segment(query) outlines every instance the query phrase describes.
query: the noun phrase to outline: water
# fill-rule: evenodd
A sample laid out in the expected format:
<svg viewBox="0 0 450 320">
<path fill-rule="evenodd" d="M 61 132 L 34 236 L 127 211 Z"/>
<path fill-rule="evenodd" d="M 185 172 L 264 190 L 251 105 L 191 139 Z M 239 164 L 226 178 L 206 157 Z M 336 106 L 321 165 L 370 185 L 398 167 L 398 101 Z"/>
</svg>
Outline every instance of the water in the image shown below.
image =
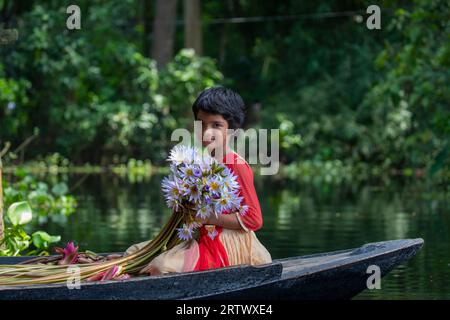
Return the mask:
<svg viewBox="0 0 450 320">
<path fill-rule="evenodd" d="M 424 238 L 425 244 L 420 253 L 407 263 L 393 270 L 381 283 L 381 290 L 367 290 L 355 298 L 360 299 L 450 299 L 450 195 L 441 190 L 430 190 L 421 183 L 393 184 L 383 188 L 351 185 L 303 184 L 271 178 L 258 178 L 255 182 L 263 213 L 264 226 L 256 235 L 271 253 L 274 259 L 358 247 L 364 243 L 403 238 Z M 63 241 L 76 240 L 82 250 L 88 249 L 98 252 L 124 251 L 129 245 L 152 238 L 170 215 L 170 210 L 166 208 L 160 190 L 161 176 L 155 176 L 147 181 L 136 183 L 110 175 L 91 175 L 74 192 L 79 202 L 77 212 L 64 221 L 50 221 L 40 226 L 52 234 L 61 234 Z M 69 176 L 69 184 L 73 186 L 80 176 Z"/>
</svg>

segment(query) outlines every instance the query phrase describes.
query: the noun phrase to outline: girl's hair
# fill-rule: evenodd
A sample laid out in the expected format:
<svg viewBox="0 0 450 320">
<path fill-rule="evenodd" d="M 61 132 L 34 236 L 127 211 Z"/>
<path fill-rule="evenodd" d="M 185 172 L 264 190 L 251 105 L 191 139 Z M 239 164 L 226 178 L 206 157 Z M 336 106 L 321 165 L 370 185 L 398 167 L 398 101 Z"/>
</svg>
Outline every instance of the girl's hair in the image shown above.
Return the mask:
<svg viewBox="0 0 450 320">
<path fill-rule="evenodd" d="M 227 122 L 230 129 L 237 129 L 242 126 L 245 118 L 245 107 L 244 102 L 240 95 L 229 89 L 224 87 L 213 87 L 202 91 L 193 104 L 192 109 L 196 120 L 199 110 L 209 113 L 222 115 Z"/>
</svg>

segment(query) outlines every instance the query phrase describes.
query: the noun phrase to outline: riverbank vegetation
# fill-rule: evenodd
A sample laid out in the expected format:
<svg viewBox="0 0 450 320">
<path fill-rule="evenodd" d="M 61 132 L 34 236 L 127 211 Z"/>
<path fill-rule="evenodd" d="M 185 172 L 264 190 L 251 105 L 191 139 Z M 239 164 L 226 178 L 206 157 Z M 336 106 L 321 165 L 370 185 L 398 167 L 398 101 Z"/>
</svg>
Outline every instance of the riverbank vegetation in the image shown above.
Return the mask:
<svg viewBox="0 0 450 320">
<path fill-rule="evenodd" d="M 80 2 L 84 29 L 78 32 L 63 29 L 66 17 L 64 2 L 55 0 L 44 3 L 32 2 L 13 5 L 7 1 L 0 1 L 0 10 L 7 19 L 2 22 L 3 28 L 18 28 L 22 38 L 14 44 L 0 47 L 0 138 L 2 142 L 11 141 L 17 159 L 6 164 L 21 165 L 26 161 L 33 167 L 57 154 L 67 161 L 56 166 L 94 170 L 111 165 L 119 171 L 132 170 L 151 172 L 151 166 L 162 166 L 171 145 L 170 134 L 175 128 L 188 127 L 192 118 L 190 107 L 197 94 L 207 86 L 228 85 L 243 94 L 248 106 L 248 127 L 277 128 L 281 131 L 281 160 L 292 167 L 342 163 L 346 167 L 372 166 L 378 173 L 427 172 L 433 175 L 439 171 L 448 176 L 449 162 L 450 111 L 449 75 L 450 53 L 448 37 L 450 9 L 446 1 L 397 1 L 382 10 L 383 24 L 381 30 L 368 30 L 359 20 L 365 18 L 365 1 L 305 3 L 287 1 L 284 5 L 240 1 L 202 2 L 203 48 L 199 55 L 191 49 L 183 49 L 186 30 L 178 26 L 173 33 L 173 55 L 167 64 L 159 61 L 148 51 L 152 44 L 147 25 L 159 12 L 152 6 L 142 13 L 140 1 Z M 259 23 L 211 23 L 212 17 L 249 16 L 287 16 L 298 12 L 298 18 L 284 21 L 264 19 Z M 324 19 L 327 12 L 354 12 Z M 176 18 L 181 20 L 182 4 L 178 4 Z"/>
</svg>

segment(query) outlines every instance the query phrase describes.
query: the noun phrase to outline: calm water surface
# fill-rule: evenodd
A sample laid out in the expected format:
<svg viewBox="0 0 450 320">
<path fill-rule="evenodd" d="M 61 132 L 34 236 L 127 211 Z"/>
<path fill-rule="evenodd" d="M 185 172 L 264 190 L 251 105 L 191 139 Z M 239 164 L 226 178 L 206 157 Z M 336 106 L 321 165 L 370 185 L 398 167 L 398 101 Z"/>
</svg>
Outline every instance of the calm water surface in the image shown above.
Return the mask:
<svg viewBox="0 0 450 320">
<path fill-rule="evenodd" d="M 362 299 L 450 299 L 450 197 L 448 192 L 428 188 L 419 183 L 397 183 L 384 187 L 358 186 L 347 184 L 323 184 L 287 182 L 269 178 L 257 178 L 255 183 L 263 211 L 264 227 L 257 234 L 262 243 L 268 248 L 274 259 L 357 247 L 368 242 L 405 238 L 424 238 L 425 244 L 420 253 L 406 264 L 397 268 L 382 280 L 382 290 L 367 290 L 356 297 Z M 145 181 L 132 183 L 128 180 L 109 175 L 91 175 L 74 192 L 77 197 L 79 205 L 76 213 L 64 220 L 44 222 L 41 226 L 51 234 L 60 234 L 64 241 L 75 240 L 79 243 L 81 250 L 88 249 L 98 252 L 124 251 L 129 245 L 153 238 L 170 215 L 160 191 L 161 176 L 155 176 Z M 69 185 L 73 185 L 81 177 L 69 176 Z"/>
</svg>

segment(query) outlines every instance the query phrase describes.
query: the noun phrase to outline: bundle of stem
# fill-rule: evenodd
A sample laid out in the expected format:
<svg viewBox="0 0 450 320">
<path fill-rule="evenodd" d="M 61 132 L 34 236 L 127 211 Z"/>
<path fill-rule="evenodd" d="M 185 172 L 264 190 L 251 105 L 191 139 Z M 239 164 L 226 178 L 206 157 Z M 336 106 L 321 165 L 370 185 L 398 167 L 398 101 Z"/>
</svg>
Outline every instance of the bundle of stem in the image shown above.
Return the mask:
<svg viewBox="0 0 450 320">
<path fill-rule="evenodd" d="M 63 265 L 29 264 L 0 265 L 0 286 L 30 285 L 35 284 L 63 283 L 73 278 L 73 274 L 68 272 L 68 267 L 75 266 L 80 267 L 80 282 L 101 272 L 107 271 L 114 266 L 122 267 L 121 273 L 136 274 L 160 253 L 177 245 L 180 241 L 176 233 L 176 228 L 180 225 L 184 218 L 183 212 L 174 212 L 169 220 L 156 237 L 141 249 L 132 254 L 116 259 L 98 263 Z"/>
</svg>

